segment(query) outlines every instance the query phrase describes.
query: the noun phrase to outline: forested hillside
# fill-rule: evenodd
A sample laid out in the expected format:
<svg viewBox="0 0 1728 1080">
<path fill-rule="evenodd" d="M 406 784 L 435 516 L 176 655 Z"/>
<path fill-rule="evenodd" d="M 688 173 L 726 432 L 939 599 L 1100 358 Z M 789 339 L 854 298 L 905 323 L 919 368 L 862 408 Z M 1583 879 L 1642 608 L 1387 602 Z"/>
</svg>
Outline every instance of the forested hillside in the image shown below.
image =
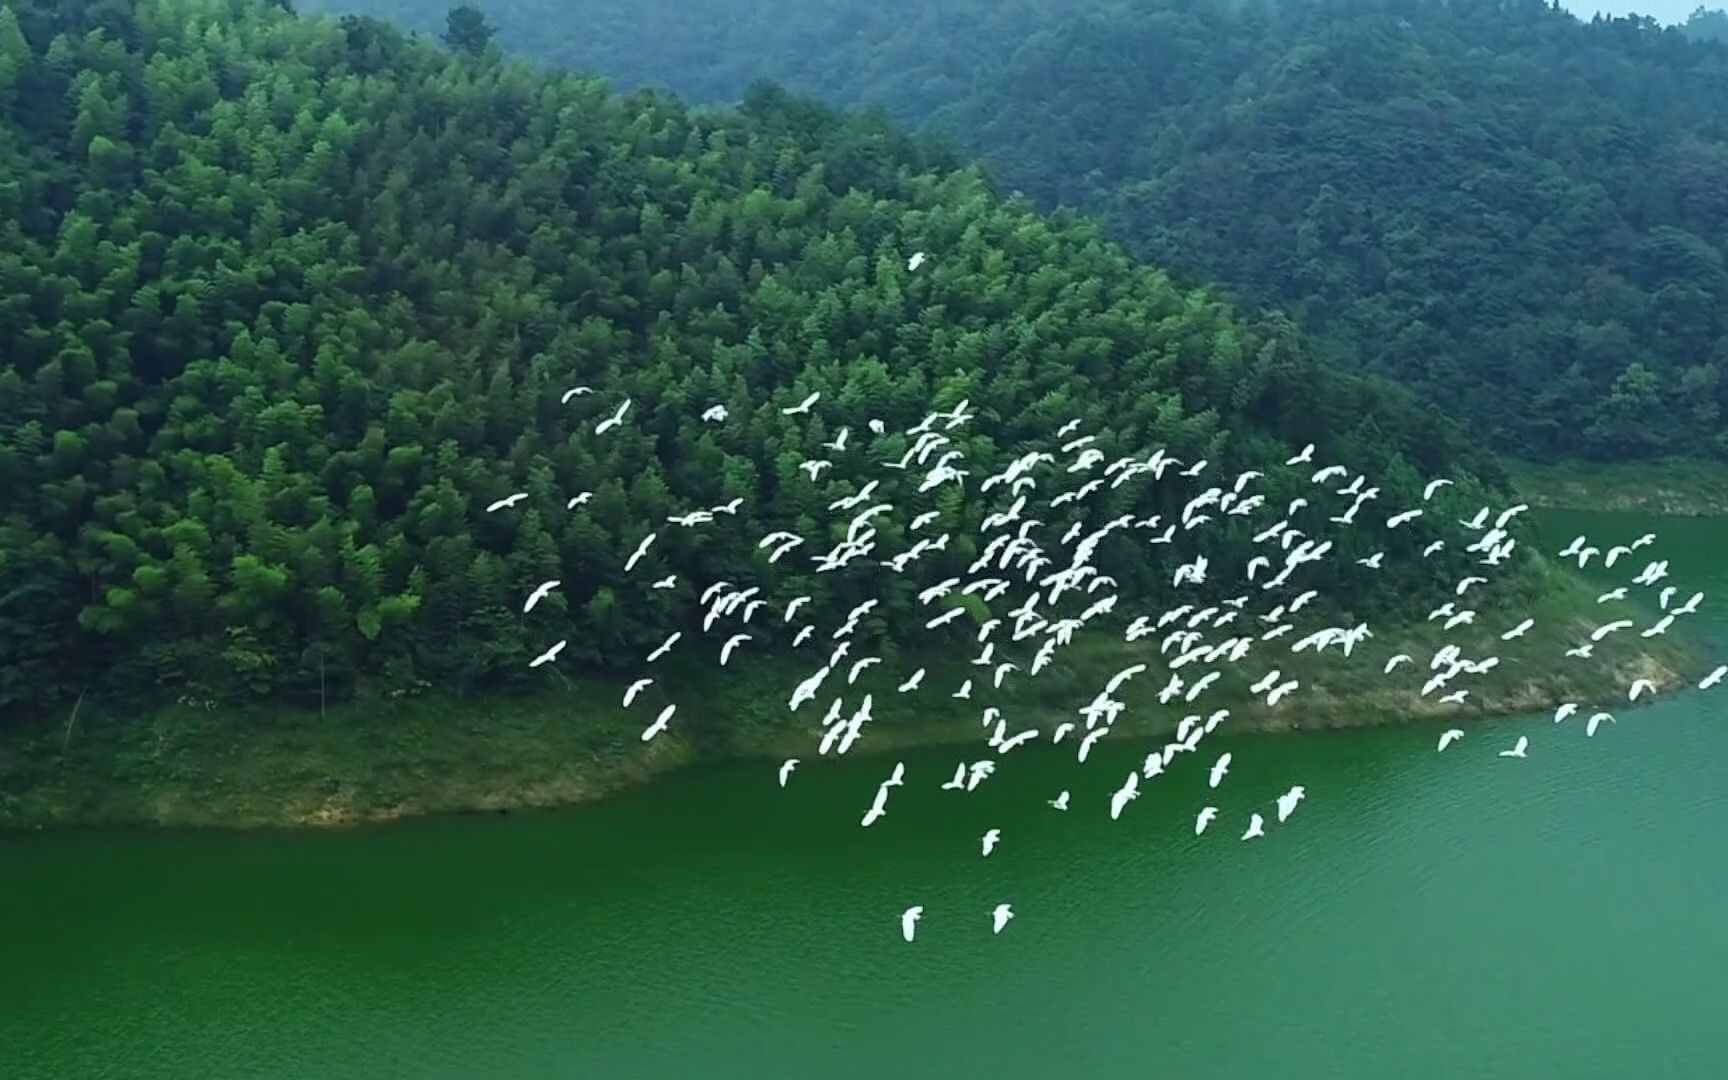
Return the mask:
<svg viewBox="0 0 1728 1080">
<path fill-rule="evenodd" d="M 1249 321 L 1139 265 L 1082 221 L 1044 218 L 881 124 L 763 89 L 734 111 L 695 112 L 661 95 L 611 96 L 597 80 L 412 40 L 378 21 L 302 18 L 263 0 L 152 0 L 79 4 L 10 0 L 0 6 L 0 566 L 0 704 L 6 711 L 79 695 L 186 691 L 205 697 L 341 692 L 364 681 L 468 689 L 551 677 L 526 665 L 551 634 L 572 642 L 561 663 L 600 668 L 634 664 L 680 620 L 703 582 L 764 570 L 753 540 L 774 527 L 814 532 L 818 504 L 853 489 L 846 474 L 814 481 L 797 466 L 839 427 L 882 418 L 897 431 L 968 398 L 981 417 L 965 447 L 976 468 L 993 467 L 1068 417 L 1083 417 L 1102 449 L 1261 464 L 1312 440 L 1331 458 L 1374 473 L 1388 503 L 1416 501 L 1424 475 L 1500 483 L 1497 470 L 1453 429 L 1391 387 L 1321 370 L 1284 321 Z M 1356 533 L 1391 552 L 1383 574 L 1349 598 L 1362 611 L 1412 605 L 1443 590 L 1470 556 L 1414 560 L 1424 530 L 1363 523 Z M 739 513 L 663 540 L 649 568 L 678 574 L 679 588 L 655 591 L 621 564 L 668 515 L 736 500 Z M 808 562 L 779 569 L 772 594 L 877 597 L 883 633 L 912 606 L 903 585 L 813 582 Z M 951 485 L 928 500 L 959 540 L 945 557 L 964 565 L 983 500 Z M 1142 553 L 1122 588 L 1152 597 L 1171 583 Z M 546 577 L 564 588 L 525 617 L 521 598 Z M 819 390 L 825 405 L 813 423 L 780 409 Z M 631 400 L 629 423 L 600 435 L 595 421 Z M 1247 549 L 1235 534 L 1210 541 L 1220 560 Z M 517 489 L 529 497 L 509 515 L 485 507 Z M 731 411 L 724 425 L 698 418 L 715 403 Z M 906 266 L 911 250 L 933 253 L 916 276 Z M 1094 510 L 1122 511 L 1128 488 Z"/>
<path fill-rule="evenodd" d="M 1391 374 L 1504 450 L 1527 457 L 1727 454 L 1728 358 L 1728 49 L 1707 40 L 1721 17 L 1700 13 L 1684 31 L 1630 19 L 1583 22 L 1538 0 L 1330 0 L 1288 5 L 1172 0 L 481 0 L 504 48 L 633 83 L 657 83 L 706 101 L 734 99 L 759 74 L 848 107 L 879 103 L 898 119 L 938 128 L 984 159 L 1005 188 L 1097 215 L 1112 235 L 1186 281 L 1218 281 L 1246 302 L 1288 310 L 1330 361 Z M 316 0 L 316 4 L 388 14 L 429 29 L 444 25 L 441 0 Z"/>
</svg>

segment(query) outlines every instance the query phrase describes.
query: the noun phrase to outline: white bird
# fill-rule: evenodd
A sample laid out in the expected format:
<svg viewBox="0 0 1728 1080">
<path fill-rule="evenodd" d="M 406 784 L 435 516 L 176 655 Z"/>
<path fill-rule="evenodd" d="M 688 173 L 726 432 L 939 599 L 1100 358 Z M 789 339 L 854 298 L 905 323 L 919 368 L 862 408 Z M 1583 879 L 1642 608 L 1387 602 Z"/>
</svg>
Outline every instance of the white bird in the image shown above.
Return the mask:
<svg viewBox="0 0 1728 1080">
<path fill-rule="evenodd" d="M 658 647 L 647 657 L 647 662 L 652 663 L 669 653 L 674 644 L 681 638 L 682 631 L 675 631 Z"/>
<path fill-rule="evenodd" d="M 1308 463 L 1312 461 L 1315 450 L 1315 445 L 1311 443 L 1305 446 L 1303 450 L 1296 455 L 1286 460 L 1285 466 L 1294 466 Z"/>
<path fill-rule="evenodd" d="M 587 386 L 576 386 L 566 391 L 561 397 L 560 404 L 566 404 L 574 397 L 581 396 L 593 393 L 592 388 Z"/>
<path fill-rule="evenodd" d="M 1251 814 L 1249 826 L 1241 838 L 1243 841 L 1255 838 L 1260 838 L 1265 836 L 1263 816 L 1258 813 Z"/>
<path fill-rule="evenodd" d="M 676 709 L 676 703 L 664 707 L 653 722 L 642 732 L 641 741 L 647 742 L 666 730 L 669 722 Z"/>
<path fill-rule="evenodd" d="M 1401 664 L 1413 662 L 1412 657 L 1406 654 L 1397 654 L 1389 659 L 1383 669 L 1383 674 L 1389 674 Z"/>
<path fill-rule="evenodd" d="M 1487 582 L 1487 578 L 1472 576 L 1467 576 L 1459 581 L 1455 588 L 1455 595 L 1462 597 L 1471 587 L 1477 584 L 1483 584 Z"/>
<path fill-rule="evenodd" d="M 1526 618 L 1516 626 L 1507 631 L 1500 636 L 1503 641 L 1510 641 L 1522 636 L 1530 630 L 1535 624 L 1534 618 Z"/>
<path fill-rule="evenodd" d="M 915 251 L 909 258 L 906 265 L 909 272 L 914 272 L 926 261 L 927 257 L 923 251 Z"/>
<path fill-rule="evenodd" d="M 1610 714 L 1606 712 L 1599 712 L 1592 715 L 1587 721 L 1586 732 L 1587 737 L 1592 737 L 1602 722 L 1615 722 L 1615 718 Z"/>
<path fill-rule="evenodd" d="M 625 573 L 630 572 L 645 555 L 657 538 L 657 533 L 649 533 L 640 543 L 633 553 L 626 561 L 624 568 Z"/>
<path fill-rule="evenodd" d="M 1624 619 L 1608 623 L 1594 630 L 1590 636 L 1593 642 L 1599 642 L 1612 633 L 1634 626 L 1633 620 Z"/>
<path fill-rule="evenodd" d="M 886 802 L 891 784 L 885 783 L 878 786 L 873 802 L 861 819 L 860 826 L 869 827 L 885 815 Z"/>
<path fill-rule="evenodd" d="M 1464 737 L 1465 733 L 1462 729 L 1449 729 L 1442 734 L 1437 745 L 1437 751 L 1443 751 L 1454 742 Z"/>
<path fill-rule="evenodd" d="M 593 496 L 592 492 L 581 492 L 567 500 L 566 507 L 567 510 L 572 510 L 592 500 Z"/>
<path fill-rule="evenodd" d="M 1579 708 L 1578 704 L 1573 702 L 1569 702 L 1561 705 L 1555 710 L 1554 717 L 1554 722 L 1558 724 L 1578 712 Z"/>
<path fill-rule="evenodd" d="M 631 399 L 627 398 L 609 418 L 596 425 L 595 434 L 603 434 L 612 428 L 620 425 L 631 404 Z"/>
<path fill-rule="evenodd" d="M 1529 741 L 1528 736 L 1520 736 L 1513 749 L 1500 751 L 1499 756 L 1511 758 L 1526 758 Z"/>
<path fill-rule="evenodd" d="M 1216 789 L 1227 773 L 1233 755 L 1227 752 L 1220 755 L 1210 770 L 1208 784 L 1210 788 Z"/>
<path fill-rule="evenodd" d="M 819 391 L 812 393 L 796 406 L 780 409 L 782 415 L 788 415 L 808 414 L 812 407 L 821 396 Z"/>
<path fill-rule="evenodd" d="M 1003 903 L 997 905 L 992 912 L 993 933 L 999 934 L 1014 915 L 1010 904 Z"/>
<path fill-rule="evenodd" d="M 1655 693 L 1656 685 L 1650 680 L 1641 678 L 1633 680 L 1629 692 L 1629 701 L 1635 702 L 1646 692 Z"/>
<path fill-rule="evenodd" d="M 1699 690 L 1709 690 L 1722 683 L 1724 678 L 1728 678 L 1728 664 L 1716 668 L 1697 685 Z"/>
<path fill-rule="evenodd" d="M 489 513 L 514 506 L 528 497 L 528 492 L 519 492 L 494 502 L 485 509 Z"/>
<path fill-rule="evenodd" d="M 653 683 L 653 678 L 641 678 L 632 683 L 627 689 L 623 698 L 622 707 L 629 708 L 639 693 Z"/>
<path fill-rule="evenodd" d="M 1277 799 L 1277 820 L 1281 823 L 1287 820 L 1296 807 L 1305 796 L 1305 788 L 1300 785 L 1295 785 Z"/>
<path fill-rule="evenodd" d="M 1421 509 L 1412 509 L 1389 517 L 1387 523 L 1388 529 L 1395 529 L 1416 518 L 1422 516 L 1423 512 Z"/>
<path fill-rule="evenodd" d="M 566 640 L 561 640 L 529 663 L 531 667 L 537 667 L 553 661 L 563 651 L 567 644 Z"/>
<path fill-rule="evenodd" d="M 924 910 L 920 904 L 906 908 L 901 917 L 901 927 L 904 940 L 909 943 L 914 941 L 916 925 Z"/>
<path fill-rule="evenodd" d="M 1064 790 L 1053 800 L 1049 801 L 1049 805 L 1060 811 L 1064 811 L 1068 810 L 1070 795 L 1069 791 Z"/>
<path fill-rule="evenodd" d="M 1000 830 L 992 828 L 986 831 L 981 840 L 981 854 L 986 857 L 992 853 L 1000 839 Z"/>
<path fill-rule="evenodd" d="M 1612 601 L 1620 601 L 1625 600 L 1628 594 L 1628 587 L 1621 586 L 1599 595 L 1596 602 L 1600 604 Z"/>
<path fill-rule="evenodd" d="M 750 634 L 741 633 L 733 636 L 724 643 L 720 651 L 719 662 L 722 667 L 727 663 L 733 651 L 741 644 L 752 639 Z"/>
<path fill-rule="evenodd" d="M 898 686 L 898 692 L 904 693 L 916 690 L 921 683 L 925 675 L 925 669 L 921 667 L 914 672 L 910 677 Z"/>
<path fill-rule="evenodd" d="M 525 614 L 533 610 L 536 605 L 561 585 L 561 581 L 555 579 L 544 582 L 533 590 L 524 605 L 523 612 Z"/>
<path fill-rule="evenodd" d="M 1197 814 L 1194 831 L 1196 836 L 1201 835 L 1215 818 L 1218 812 L 1215 806 L 1205 806 Z"/>
<path fill-rule="evenodd" d="M 1423 496 L 1423 501 L 1428 502 L 1443 487 L 1453 485 L 1453 480 L 1441 478 L 1431 481 L 1424 487 Z"/>
<path fill-rule="evenodd" d="M 652 588 L 658 590 L 664 590 L 676 587 L 676 575 L 669 575 L 652 583 Z"/>
<path fill-rule="evenodd" d="M 781 788 L 785 788 L 792 773 L 800 760 L 796 758 L 788 758 L 780 766 L 778 772 L 778 783 Z"/>
<path fill-rule="evenodd" d="M 723 422 L 727 419 L 729 414 L 725 404 L 716 404 L 703 411 L 700 415 L 700 419 L 705 422 Z"/>
<path fill-rule="evenodd" d="M 1112 794 L 1110 806 L 1110 817 L 1114 820 L 1119 818 L 1128 801 L 1138 797 L 1138 788 L 1140 777 L 1139 771 L 1131 770 L 1122 787 Z"/>
</svg>

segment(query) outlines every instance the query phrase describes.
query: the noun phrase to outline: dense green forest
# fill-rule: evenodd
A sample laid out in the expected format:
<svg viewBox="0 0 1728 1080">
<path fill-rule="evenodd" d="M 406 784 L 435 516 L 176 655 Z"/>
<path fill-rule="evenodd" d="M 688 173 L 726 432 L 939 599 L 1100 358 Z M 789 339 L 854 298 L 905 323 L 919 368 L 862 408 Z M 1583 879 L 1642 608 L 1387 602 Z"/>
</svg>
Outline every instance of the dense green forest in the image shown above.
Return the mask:
<svg viewBox="0 0 1728 1080">
<path fill-rule="evenodd" d="M 808 562 L 766 568 L 753 540 L 773 528 L 831 531 L 821 504 L 855 488 L 859 466 L 842 465 L 817 484 L 797 466 L 839 427 L 881 418 L 895 431 L 968 398 L 980 419 L 962 444 L 975 468 L 994 468 L 1074 416 L 1112 453 L 1171 451 L 1239 467 L 1279 459 L 1304 443 L 1377 479 L 1388 505 L 1414 503 L 1425 476 L 1456 476 L 1464 498 L 1504 483 L 1495 465 L 1454 427 L 1393 386 L 1318 366 L 1285 319 L 1248 319 L 1136 262 L 1087 223 L 993 196 L 981 174 L 883 123 L 761 88 L 735 110 L 696 110 L 650 91 L 619 98 L 593 78 L 506 62 L 477 35 L 451 50 L 365 18 L 307 18 L 264 0 L 7 0 L 0 9 L 0 603 L 0 713 L 91 694 L 309 695 L 359 686 L 473 688 L 541 682 L 557 673 L 526 664 L 554 636 L 572 642 L 560 664 L 632 670 L 713 579 L 766 579 L 776 600 L 807 591 L 832 604 L 879 598 L 870 630 L 885 635 L 913 608 L 910 583 L 813 575 Z M 1364 522 L 1340 554 L 1388 551 L 1386 570 L 1349 597 L 1361 611 L 1406 607 L 1445 590 L 1471 556 L 1414 559 L 1426 529 Z M 950 484 L 920 499 L 960 539 L 941 557 L 963 567 L 986 499 Z M 703 530 L 671 531 L 634 577 L 621 564 L 668 515 L 739 499 L 743 509 Z M 1124 591 L 1152 598 L 1171 584 L 1138 542 L 1123 541 Z M 519 607 L 534 582 L 557 577 L 565 587 L 525 617 Z M 1114 515 L 1133 497 L 1127 488 L 1066 512 Z M 629 397 L 630 422 L 601 436 L 594 423 Z M 779 411 L 815 390 L 824 400 L 814 420 Z M 1220 561 L 1247 551 L 1243 534 L 1211 540 Z M 484 508 L 517 489 L 529 500 L 506 515 Z M 1131 508 L 1169 512 L 1174 487 Z M 679 588 L 651 591 L 646 579 L 672 570 Z M 697 415 L 718 402 L 732 414 L 718 426 Z M 910 251 L 931 251 L 932 265 L 909 273 Z"/>
<path fill-rule="evenodd" d="M 1184 282 L 1219 282 L 1243 302 L 1287 310 L 1327 361 L 1392 375 L 1503 451 L 1532 458 L 1728 454 L 1728 320 L 1728 50 L 1709 41 L 1723 16 L 1702 11 L 1682 30 L 1639 19 L 1579 19 L 1540 0 L 1323 0 L 1294 4 L 1200 0 L 479 0 L 505 49 L 634 84 L 660 84 L 700 101 L 735 100 L 758 75 L 849 108 L 880 104 L 897 120 L 942 131 L 986 162 L 997 181 L 1045 206 L 1072 206 L 1099 218 L 1109 233 Z M 441 0 L 310 0 L 307 6 L 361 9 L 425 28 L 442 27 Z"/>
</svg>

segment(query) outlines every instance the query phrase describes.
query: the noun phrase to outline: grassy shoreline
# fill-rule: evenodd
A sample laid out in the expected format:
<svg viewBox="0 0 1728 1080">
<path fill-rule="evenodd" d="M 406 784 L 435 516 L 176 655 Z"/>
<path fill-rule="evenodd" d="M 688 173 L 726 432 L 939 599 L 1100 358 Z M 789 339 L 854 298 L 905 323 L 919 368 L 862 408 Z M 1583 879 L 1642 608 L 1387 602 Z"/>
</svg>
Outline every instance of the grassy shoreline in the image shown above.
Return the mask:
<svg viewBox="0 0 1728 1080">
<path fill-rule="evenodd" d="M 100 703 L 86 703 L 69 741 L 63 720 L 47 719 L 0 733 L 0 828 L 91 825 L 143 825 L 247 827 L 348 825 L 437 813 L 492 812 L 584 802 L 699 761 L 815 755 L 821 702 L 788 715 L 784 691 L 808 665 L 778 657 L 722 682 L 692 671 L 672 680 L 682 706 L 669 732 L 644 746 L 637 735 L 659 704 L 642 700 L 629 712 L 618 707 L 622 682 L 581 678 L 570 688 L 528 696 L 361 698 L 329 709 L 204 709 L 179 705 L 157 710 L 145 724 Z M 1014 730 L 1068 721 L 1115 670 L 1145 660 L 1152 668 L 1116 694 L 1130 706 L 1111 737 L 1149 737 L 1171 730 L 1185 712 L 1230 708 L 1232 732 L 1285 732 L 1373 726 L 1443 717 L 1455 722 L 1544 709 L 1562 701 L 1621 706 L 1632 677 L 1650 678 L 1664 691 L 1683 688 L 1702 666 L 1696 649 L 1682 638 L 1611 637 L 1590 661 L 1561 658 L 1562 650 L 1598 622 L 1628 614 L 1649 623 L 1648 612 L 1617 604 L 1598 609 L 1580 582 L 1563 578 L 1531 611 L 1539 626 L 1523 639 L 1501 643 L 1498 618 L 1467 638 L 1467 656 L 1501 655 L 1500 668 L 1474 681 L 1471 701 L 1453 708 L 1419 696 L 1411 665 L 1390 679 L 1381 675 L 1385 658 L 1399 652 L 1425 658 L 1443 641 L 1434 623 L 1385 629 L 1347 661 L 1334 650 L 1318 656 L 1265 647 L 1193 706 L 1158 706 L 1154 695 L 1167 679 L 1154 642 L 1130 645 L 1113 636 L 1078 639 L 1049 671 L 996 699 Z M 984 701 L 959 702 L 929 691 L 915 704 L 895 691 L 891 675 L 843 689 L 851 700 L 870 690 L 878 706 L 856 753 L 983 741 L 978 720 Z M 1247 692 L 1247 684 L 1274 666 L 1302 681 L 1303 689 L 1273 709 Z M 963 664 L 930 668 L 929 687 L 952 686 L 976 670 Z"/>
<path fill-rule="evenodd" d="M 1634 511 L 1658 515 L 1691 517 L 1728 515 L 1728 462 L 1693 459 L 1670 459 L 1651 462 L 1600 463 L 1573 462 L 1541 463 L 1506 460 L 1502 464 L 1520 494 L 1534 506 L 1544 509 Z"/>
</svg>

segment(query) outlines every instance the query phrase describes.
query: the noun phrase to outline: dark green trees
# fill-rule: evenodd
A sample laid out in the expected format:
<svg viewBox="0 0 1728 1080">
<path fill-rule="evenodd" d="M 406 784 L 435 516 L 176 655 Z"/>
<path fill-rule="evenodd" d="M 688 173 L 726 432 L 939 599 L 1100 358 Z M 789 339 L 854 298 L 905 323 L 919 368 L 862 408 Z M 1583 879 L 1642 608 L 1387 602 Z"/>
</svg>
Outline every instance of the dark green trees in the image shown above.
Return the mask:
<svg viewBox="0 0 1728 1080">
<path fill-rule="evenodd" d="M 1003 189 L 1090 213 L 1140 255 L 1191 282 L 1218 282 L 1244 303 L 1288 310 L 1326 360 L 1394 377 L 1504 451 L 1531 457 L 1728 453 L 1728 296 L 1720 268 L 1728 252 L 1728 47 L 1716 42 L 1722 13 L 1700 11 L 1680 30 L 1637 19 L 1580 19 L 1542 0 L 1324 0 L 1279 5 L 1188 0 L 584 0 L 493 0 L 503 44 L 539 59 L 712 100 L 736 100 L 763 74 L 850 108 L 882 104 L 895 119 L 941 131 L 983 158 Z M 424 23 L 436 9 L 403 0 L 321 0 Z M 1633 434 L 1624 419 L 1632 385 L 1661 420 Z"/>
<path fill-rule="evenodd" d="M 841 426 L 903 429 L 965 397 L 980 415 L 967 455 L 984 470 L 1077 415 L 1113 454 L 1171 452 L 1248 466 L 1315 440 L 1329 456 L 1381 475 L 1389 503 L 1435 473 L 1494 482 L 1493 465 L 1395 388 L 1320 370 L 1287 320 L 1243 320 L 1207 294 L 1182 290 L 1073 219 L 1044 219 L 878 117 L 844 115 L 765 86 L 738 111 L 694 111 L 662 95 L 611 96 L 599 81 L 511 64 L 476 64 L 369 19 L 299 19 L 262 0 L 144 0 L 132 6 L 4 0 L 0 28 L 8 100 L 0 118 L 0 582 L 0 708 L 17 711 L 79 694 L 279 696 L 311 704 L 371 682 L 484 689 L 555 677 L 526 663 L 551 640 L 569 639 L 564 665 L 628 669 L 684 621 L 705 582 L 758 579 L 774 602 L 815 590 L 836 606 L 880 596 L 885 631 L 912 606 L 903 581 L 818 581 L 808 561 L 765 568 L 754 539 L 779 528 L 821 538 L 828 501 L 859 486 L 860 463 L 814 485 L 796 466 Z M 1383 594 L 1360 596 L 1364 608 L 1422 599 L 1451 567 L 1389 559 Z M 976 526 L 984 506 L 952 486 L 927 498 L 949 528 Z M 1168 576 L 1142 556 L 1125 559 L 1124 585 L 1154 603 Z M 668 528 L 667 517 L 738 499 L 739 512 L 703 529 Z M 1672 243 L 1648 255 L 1653 273 L 1694 266 L 1696 253 Z M 565 582 L 555 598 L 523 614 L 527 590 L 551 576 Z M 621 568 L 651 530 L 666 530 L 640 574 Z M 814 423 L 779 410 L 815 390 L 824 404 Z M 630 421 L 602 435 L 595 425 L 627 397 Z M 508 513 L 485 508 L 513 491 L 528 497 Z M 929 251 L 930 265 L 909 274 L 910 251 Z M 731 413 L 723 425 L 699 419 L 717 403 Z M 1167 494 L 1134 509 L 1169 513 Z"/>
<path fill-rule="evenodd" d="M 453 50 L 474 55 L 483 53 L 495 34 L 495 30 L 487 22 L 483 13 L 476 8 L 468 5 L 461 5 L 450 9 L 447 14 L 445 30 L 441 39 Z"/>
</svg>

